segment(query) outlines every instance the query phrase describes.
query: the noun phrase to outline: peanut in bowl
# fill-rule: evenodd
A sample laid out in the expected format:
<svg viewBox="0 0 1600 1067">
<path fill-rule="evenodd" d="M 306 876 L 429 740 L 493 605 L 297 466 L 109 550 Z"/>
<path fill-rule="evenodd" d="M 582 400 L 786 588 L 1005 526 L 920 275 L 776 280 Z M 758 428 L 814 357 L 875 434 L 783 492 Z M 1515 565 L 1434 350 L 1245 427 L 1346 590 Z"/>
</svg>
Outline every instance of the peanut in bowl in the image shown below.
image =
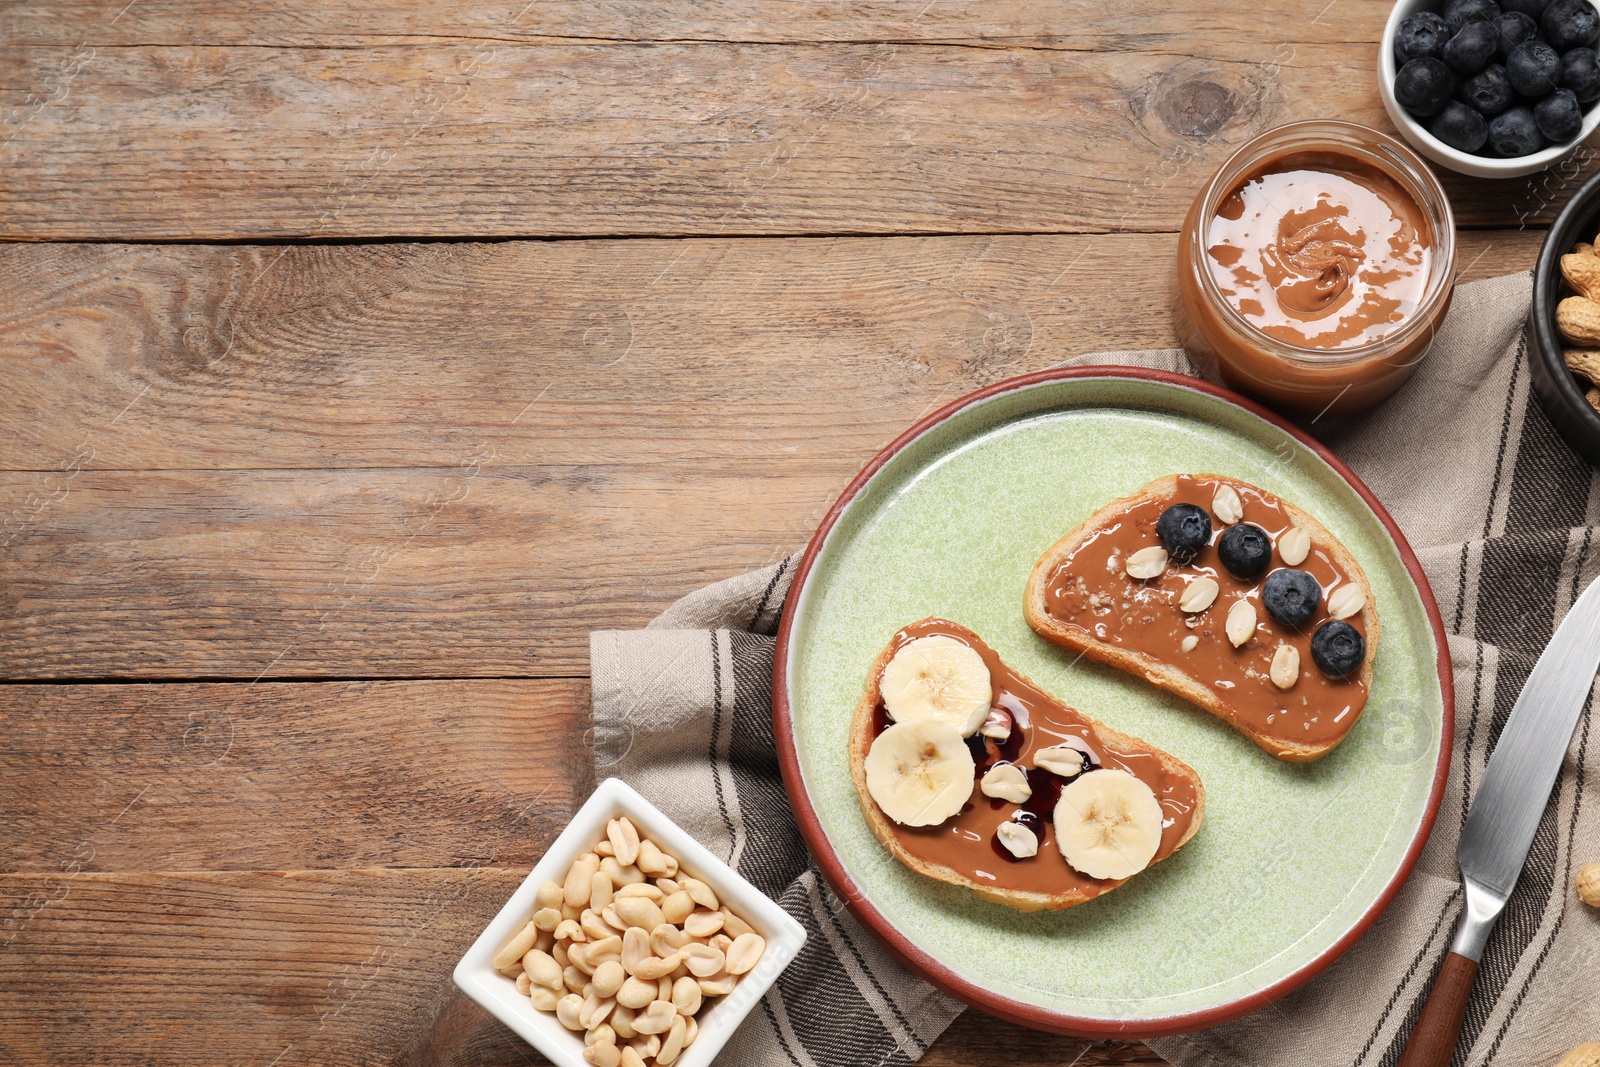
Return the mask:
<svg viewBox="0 0 1600 1067">
<path fill-rule="evenodd" d="M 1600 465 L 1600 254 L 1593 245 L 1600 228 L 1600 179 L 1599 175 L 1586 182 L 1561 209 L 1546 236 L 1535 267 L 1528 325 L 1528 355 L 1532 388 L 1554 426 L 1572 448 L 1592 464 Z"/>
<path fill-rule="evenodd" d="M 620 780 L 608 779 L 596 790 L 454 969 L 456 986 L 560 1067 L 614 1067 L 659 1064 L 663 1067 L 706 1067 L 804 943 L 806 933 L 799 923 Z M 603 908 L 591 908 L 598 890 Z"/>
</svg>

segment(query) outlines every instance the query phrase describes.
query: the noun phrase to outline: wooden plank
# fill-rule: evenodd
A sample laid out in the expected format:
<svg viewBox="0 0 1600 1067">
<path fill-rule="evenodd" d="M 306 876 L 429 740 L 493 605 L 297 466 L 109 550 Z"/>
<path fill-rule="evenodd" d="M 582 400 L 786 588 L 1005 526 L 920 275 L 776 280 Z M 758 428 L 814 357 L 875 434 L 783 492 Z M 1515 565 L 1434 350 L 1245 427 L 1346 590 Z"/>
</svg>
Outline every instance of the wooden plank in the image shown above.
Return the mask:
<svg viewBox="0 0 1600 1067">
<path fill-rule="evenodd" d="M 125 0 L 70 0 L 54 3 L 12 1 L 0 9 L 0 39 L 33 46 L 227 45 L 232 46 L 354 47 L 401 43 L 582 41 L 692 41 L 782 43 L 842 42 L 953 43 L 1089 50 L 1142 46 L 1186 53 L 1198 39 L 1245 48 L 1261 34 L 1259 9 L 1148 0 L 1130 0 L 1114 6 L 1037 4 L 1024 0 L 945 0 L 925 5 L 892 0 L 855 0 L 846 9 L 825 0 L 664 0 L 646 5 L 589 0 L 508 0 L 488 3 L 411 5 L 385 0 L 365 4 L 352 0 L 288 0 L 268 7 L 240 2 L 143 0 L 125 11 Z M 1389 11 L 1385 0 L 1342 0 L 1336 17 L 1301 17 L 1293 24 L 1296 39 L 1326 44 L 1350 41 L 1350 25 L 1382 24 Z"/>
<path fill-rule="evenodd" d="M 1363 5 L 1360 23 L 1340 26 L 1353 43 L 1286 40 L 1281 29 L 1305 23 L 1301 12 L 1261 13 L 1218 46 L 1190 37 L 1183 55 L 1134 35 L 1109 51 L 884 44 L 785 45 L 702 43 L 595 45 L 438 44 L 344 48 L 1 45 L 0 239 L 203 239 L 410 236 L 1173 231 L 1203 180 L 1239 143 L 1283 121 L 1332 115 L 1388 129 L 1370 71 L 1382 20 L 1379 5 Z M 1451 194 L 1462 224 L 1509 226 L 1546 218 L 1573 181 L 1559 176 L 1499 183 L 1450 179 Z"/>
<path fill-rule="evenodd" d="M 450 968 L 527 872 L 489 868 L 480 870 L 202 873 L 22 875 L 0 876 L 0 915 L 7 916 L 7 950 L 0 954 L 0 1037 L 6 1062 L 17 1067 L 58 1063 L 137 1064 L 215 1064 L 220 1051 L 228 1063 L 347 1065 L 402 1062 L 452 999 Z M 488 1030 L 483 1035 L 503 1055 L 479 1062 L 521 1062 L 504 1055 L 519 1045 Z"/>
<path fill-rule="evenodd" d="M 159 1062 L 176 1067 L 209 1067 L 218 1062 L 334 1067 L 374 1064 L 498 1067 L 541 1062 L 521 1042 L 452 989 L 450 968 L 523 877 L 525 869 L 483 869 L 278 872 L 0 875 L 0 1048 L 9 1067 L 86 1063 L 117 1067 Z M 923 1061 L 941 1067 L 1065 1062 L 1059 1052 L 1085 1043 L 1035 1034 L 968 1013 Z M 1078 1064 L 1161 1062 L 1121 1046 L 1090 1050 Z"/>
<path fill-rule="evenodd" d="M 279 869 L 459 866 L 470 863 L 531 867 L 593 787 L 587 739 L 589 693 L 583 680 L 390 683 L 98 685 L 17 685 L 0 687 L 0 719 L 8 739 L 0 758 L 0 872 L 57 872 L 69 866 L 76 871 Z"/>
<path fill-rule="evenodd" d="M 0 354 L 8 375 L 0 406 L 0 469 L 63 473 L 75 465 L 89 469 L 456 466 L 481 449 L 493 448 L 498 461 L 551 465 L 650 462 L 695 468 L 732 459 L 858 462 L 937 400 L 1092 350 L 1174 346 L 1171 306 L 1172 235 L 539 242 L 302 247 L 0 246 Z M 1541 234 L 1511 231 L 1461 235 L 1464 280 L 1530 268 Z"/>
<path fill-rule="evenodd" d="M 589 629 L 639 626 L 678 596 L 709 581 L 773 561 L 801 546 L 828 503 L 875 450 L 921 413 L 989 381 L 1050 365 L 1088 349 L 1172 344 L 1166 264 L 1170 237 L 493 245 L 465 249 L 458 274 L 438 269 L 413 249 L 291 249 L 259 299 L 236 294 L 275 253 L 229 249 L 6 249 L 19 281 L 5 352 L 15 373 L 0 408 L 9 473 L 0 474 L 0 674 L 14 678 L 156 678 L 556 676 L 585 673 Z M 1464 258 L 1478 274 L 1525 266 L 1537 243 L 1534 234 L 1471 235 Z M 243 305 L 227 357 L 205 308 Z"/>
</svg>

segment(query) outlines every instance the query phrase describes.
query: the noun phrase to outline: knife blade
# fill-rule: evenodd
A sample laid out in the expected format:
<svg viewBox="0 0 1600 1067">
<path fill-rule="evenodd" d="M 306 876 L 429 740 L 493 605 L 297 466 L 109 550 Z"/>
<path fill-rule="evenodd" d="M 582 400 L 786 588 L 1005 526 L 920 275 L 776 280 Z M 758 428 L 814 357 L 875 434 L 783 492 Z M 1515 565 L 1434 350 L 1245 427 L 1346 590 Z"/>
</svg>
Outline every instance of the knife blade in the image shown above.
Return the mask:
<svg viewBox="0 0 1600 1067">
<path fill-rule="evenodd" d="M 1600 661 L 1600 581 L 1597 577 L 1580 595 L 1537 661 L 1515 703 L 1487 765 L 1482 782 L 1470 807 L 1457 849 L 1466 900 L 1464 913 L 1425 1008 L 1409 1039 L 1400 1067 L 1441 1067 L 1451 1060 L 1482 950 L 1521 873 L 1580 716 L 1586 707 Z"/>
</svg>

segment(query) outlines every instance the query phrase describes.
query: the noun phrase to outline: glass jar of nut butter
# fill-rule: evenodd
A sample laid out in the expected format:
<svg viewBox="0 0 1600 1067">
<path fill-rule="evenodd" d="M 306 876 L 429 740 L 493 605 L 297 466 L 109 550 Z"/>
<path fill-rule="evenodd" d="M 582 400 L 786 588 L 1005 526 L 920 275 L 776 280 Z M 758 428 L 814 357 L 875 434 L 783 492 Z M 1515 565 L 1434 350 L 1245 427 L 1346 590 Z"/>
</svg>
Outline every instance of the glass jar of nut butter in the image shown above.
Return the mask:
<svg viewBox="0 0 1600 1067">
<path fill-rule="evenodd" d="M 1434 175 L 1414 153 L 1394 139 L 1357 124 L 1308 120 L 1279 127 L 1249 142 L 1230 158 L 1193 202 L 1180 235 L 1177 263 L 1180 332 L 1187 350 L 1231 388 L 1291 414 L 1316 417 L 1360 411 L 1385 398 L 1405 381 L 1426 354 L 1449 304 L 1455 272 L 1454 226 L 1448 200 Z"/>
</svg>

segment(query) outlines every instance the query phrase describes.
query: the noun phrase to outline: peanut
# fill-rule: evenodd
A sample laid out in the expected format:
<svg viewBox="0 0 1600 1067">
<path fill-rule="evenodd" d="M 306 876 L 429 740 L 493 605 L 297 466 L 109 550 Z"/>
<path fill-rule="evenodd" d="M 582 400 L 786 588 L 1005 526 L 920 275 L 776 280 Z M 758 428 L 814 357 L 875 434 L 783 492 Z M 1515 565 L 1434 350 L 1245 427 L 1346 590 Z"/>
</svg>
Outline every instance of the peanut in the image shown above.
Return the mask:
<svg viewBox="0 0 1600 1067">
<path fill-rule="evenodd" d="M 614 904 L 617 913 L 628 925 L 641 927 L 648 931 L 665 922 L 661 909 L 652 901 L 643 897 L 625 897 L 617 900 Z"/>
<path fill-rule="evenodd" d="M 689 943 L 689 936 L 674 925 L 665 923 L 652 930 L 649 937 L 650 949 L 655 955 L 665 958 L 673 955 Z"/>
<path fill-rule="evenodd" d="M 564 901 L 564 892 L 561 884 L 551 880 L 547 880 L 537 889 L 535 897 L 535 909 L 559 909 Z"/>
<path fill-rule="evenodd" d="M 683 920 L 683 930 L 692 937 L 709 938 L 720 930 L 723 923 L 723 917 L 721 911 L 696 911 Z"/>
<path fill-rule="evenodd" d="M 1285 643 L 1280 643 L 1274 653 L 1270 667 L 1270 677 L 1274 685 L 1282 690 L 1288 690 L 1296 684 L 1300 673 L 1300 654 L 1295 646 Z"/>
<path fill-rule="evenodd" d="M 657 986 L 655 982 L 642 980 L 636 977 L 630 977 L 624 981 L 617 994 L 617 1002 L 627 1008 L 636 1010 L 646 1008 L 656 998 Z"/>
<path fill-rule="evenodd" d="M 673 1021 L 671 1027 L 656 1057 L 656 1063 L 662 1067 L 668 1067 L 676 1061 L 684 1046 L 686 1027 L 684 1019 L 681 1015 Z"/>
<path fill-rule="evenodd" d="M 533 947 L 539 931 L 531 920 L 504 946 L 496 954 L 492 960 L 492 966 L 497 970 L 506 970 L 516 963 Z"/>
<path fill-rule="evenodd" d="M 526 974 L 533 983 L 553 989 L 559 989 L 563 986 L 562 969 L 552 956 L 540 950 L 532 949 L 523 958 L 522 963 Z"/>
<path fill-rule="evenodd" d="M 609 875 L 603 871 L 597 870 L 592 877 L 589 907 L 597 913 L 602 913 L 612 903 L 614 887 Z"/>
<path fill-rule="evenodd" d="M 657 876 L 675 876 L 678 870 L 678 864 L 675 858 L 663 852 L 653 841 L 647 839 L 641 842 L 637 863 L 640 870 L 648 875 Z"/>
<path fill-rule="evenodd" d="M 1576 880 L 1576 888 L 1578 896 L 1583 903 L 1591 907 L 1600 908 L 1600 863 L 1590 863 L 1579 870 Z"/>
<path fill-rule="evenodd" d="M 616 860 L 624 867 L 633 865 L 639 856 L 640 844 L 640 837 L 636 828 L 625 815 L 610 822 L 607 827 L 607 837 L 613 849 Z"/>
<path fill-rule="evenodd" d="M 650 938 L 640 927 L 630 927 L 623 936 L 623 945 L 621 965 L 630 972 L 641 962 L 653 954 Z"/>
<path fill-rule="evenodd" d="M 530 1001 L 536 1009 L 546 1012 L 554 1012 L 558 1005 L 561 994 L 556 991 L 540 986 L 530 986 Z"/>
<path fill-rule="evenodd" d="M 687 965 L 691 974 L 697 977 L 708 977 L 723 969 L 726 961 L 722 952 L 710 946 L 691 943 L 682 950 L 683 960 Z"/>
<path fill-rule="evenodd" d="M 645 875 L 632 865 L 623 866 L 613 857 L 606 857 L 601 862 L 600 869 L 606 872 L 611 878 L 615 886 L 623 886 L 639 883 L 645 881 Z"/>
<path fill-rule="evenodd" d="M 1592 409 L 1600 414 L 1600 386 L 1589 389 L 1585 395 L 1585 399 Z"/>
<path fill-rule="evenodd" d="M 650 1003 L 643 1013 L 637 1014 L 633 1022 L 634 1029 L 640 1034 L 655 1035 L 666 1033 L 678 1017 L 677 1009 L 670 1001 L 656 1000 Z"/>
<path fill-rule="evenodd" d="M 1559 331 L 1565 339 L 1575 345 L 1585 347 L 1600 347 L 1600 304 L 1582 296 L 1573 296 L 1561 300 L 1557 307 L 1557 323 Z"/>
<path fill-rule="evenodd" d="M 620 1067 L 621 1061 L 621 1052 L 614 1043 L 597 1043 L 586 1046 L 584 1053 L 584 1060 L 595 1067 Z"/>
<path fill-rule="evenodd" d="M 726 953 L 727 958 L 726 969 L 731 975 L 741 975 L 753 969 L 765 952 L 765 941 L 761 936 L 752 932 L 740 935 Z"/>
<path fill-rule="evenodd" d="M 1565 348 L 1563 352 L 1563 359 L 1568 369 L 1593 383 L 1600 383 L 1600 348 Z"/>
<path fill-rule="evenodd" d="M 1600 1042 L 1589 1042 L 1572 1049 L 1555 1067 L 1600 1067 Z"/>
<path fill-rule="evenodd" d="M 567 906 L 581 909 L 587 906 L 592 886 L 593 875 L 600 867 L 600 858 L 592 853 L 584 853 L 568 871 L 564 884 L 564 901 Z"/>
<path fill-rule="evenodd" d="M 1571 253 L 1560 257 L 1560 271 L 1567 284 L 1579 295 L 1592 300 L 1600 299 L 1600 259 L 1591 254 Z"/>
<path fill-rule="evenodd" d="M 679 890 L 663 901 L 661 905 L 661 910 L 666 922 L 673 924 L 683 923 L 686 918 L 694 911 L 695 903 L 686 891 Z"/>
<path fill-rule="evenodd" d="M 616 896 L 620 898 L 639 896 L 644 897 L 658 903 L 664 898 L 665 894 L 658 886 L 642 881 L 623 887 L 617 891 Z"/>
<path fill-rule="evenodd" d="M 556 1009 L 556 1014 L 558 1019 L 565 1028 L 572 1030 L 583 1030 L 588 1029 L 581 1025 L 579 1017 L 584 1004 L 584 998 L 576 994 L 568 994 L 559 1000 Z"/>
<path fill-rule="evenodd" d="M 671 992 L 671 1001 L 682 1015 L 693 1015 L 699 1010 L 703 996 L 697 981 L 691 977 L 684 977 L 674 982 Z"/>
<path fill-rule="evenodd" d="M 703 992 L 709 996 L 721 996 L 730 993 L 738 981 L 737 977 L 728 974 L 724 969 L 709 977 L 700 977 L 698 981 Z"/>
<path fill-rule="evenodd" d="M 585 1030 L 593 1029 L 606 1020 L 609 1016 L 616 1002 L 614 998 L 602 998 L 591 992 L 584 1000 L 580 1010 L 579 1019 Z"/>
<path fill-rule="evenodd" d="M 620 1054 L 620 1067 L 645 1067 L 645 1061 L 633 1047 L 630 1045 L 622 1048 Z"/>
<path fill-rule="evenodd" d="M 616 997 L 627 976 L 621 963 L 616 961 L 607 961 L 597 968 L 593 978 L 593 994 L 602 998 Z"/>
<path fill-rule="evenodd" d="M 671 956 L 663 958 L 653 956 L 640 961 L 632 972 L 634 976 L 646 981 L 656 980 L 662 977 L 672 974 L 684 960 L 682 954 L 674 952 Z"/>
</svg>

